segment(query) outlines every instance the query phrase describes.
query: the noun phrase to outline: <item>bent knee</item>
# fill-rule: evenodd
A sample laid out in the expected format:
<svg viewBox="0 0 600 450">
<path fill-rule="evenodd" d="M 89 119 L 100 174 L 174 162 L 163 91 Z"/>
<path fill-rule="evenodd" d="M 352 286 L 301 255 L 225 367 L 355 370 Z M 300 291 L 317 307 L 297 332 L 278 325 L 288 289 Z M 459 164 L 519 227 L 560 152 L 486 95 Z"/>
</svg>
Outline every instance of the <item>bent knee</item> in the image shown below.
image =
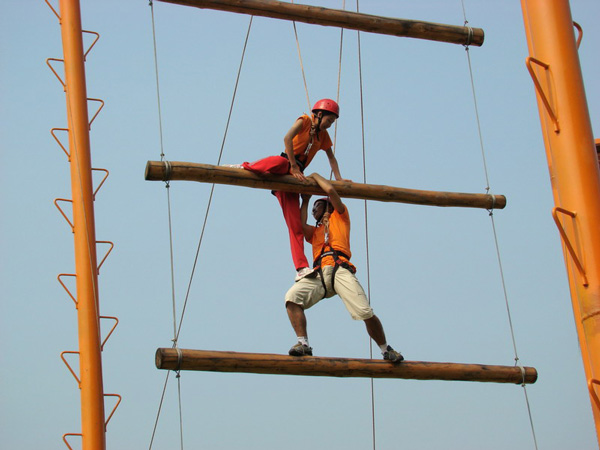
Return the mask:
<svg viewBox="0 0 600 450">
<path fill-rule="evenodd" d="M 375 317 L 373 310 L 371 308 L 363 310 L 357 311 L 352 312 L 351 315 L 352 319 L 356 320 L 360 320 L 367 321 Z"/>
</svg>

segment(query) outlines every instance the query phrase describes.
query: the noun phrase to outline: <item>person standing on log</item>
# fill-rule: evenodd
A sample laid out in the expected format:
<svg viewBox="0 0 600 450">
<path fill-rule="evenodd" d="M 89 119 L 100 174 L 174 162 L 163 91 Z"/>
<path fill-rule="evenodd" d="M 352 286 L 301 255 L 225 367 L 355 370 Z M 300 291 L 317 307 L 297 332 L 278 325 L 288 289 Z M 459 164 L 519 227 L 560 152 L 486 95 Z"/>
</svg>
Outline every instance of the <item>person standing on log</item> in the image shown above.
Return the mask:
<svg viewBox="0 0 600 450">
<path fill-rule="evenodd" d="M 275 174 L 284 175 L 289 174 L 301 181 L 307 180 L 303 173 L 319 150 L 324 150 L 328 158 L 331 169 L 336 180 L 342 180 L 338 164 L 332 149 L 332 142 L 327 130 L 339 117 L 339 105 L 332 99 L 322 99 L 316 102 L 312 110 L 312 116 L 305 114 L 297 119 L 284 137 L 285 151 L 277 156 L 270 156 L 251 163 L 245 162 L 240 165 L 229 166 L 245 169 L 258 174 Z M 306 276 L 314 276 L 313 270 L 309 268 L 308 262 L 304 252 L 304 238 L 300 216 L 300 201 L 298 193 L 278 191 L 272 191 L 279 201 L 288 230 L 293 263 L 297 272 L 295 282 Z"/>
<path fill-rule="evenodd" d="M 388 345 L 382 323 L 373 312 L 363 288 L 355 275 L 356 268 L 350 261 L 351 254 L 350 245 L 350 221 L 348 209 L 331 183 L 316 172 L 308 177 L 316 181 L 328 197 L 316 199 L 311 212 L 316 222 L 316 226 L 312 226 L 307 223 L 309 201 L 311 196 L 306 194 L 302 194 L 301 219 L 303 232 L 307 241 L 312 244 L 314 262 L 313 266 L 317 277 L 305 277 L 294 284 L 285 295 L 286 310 L 293 329 L 296 333 L 298 341 L 289 351 L 290 356 L 312 356 L 312 349 L 309 345 L 307 330 L 307 322 L 304 310 L 313 306 L 325 298 L 330 298 L 336 294 L 342 299 L 353 320 L 363 320 L 369 335 L 380 347 L 383 358 L 397 364 L 404 359 L 401 354 Z"/>
</svg>

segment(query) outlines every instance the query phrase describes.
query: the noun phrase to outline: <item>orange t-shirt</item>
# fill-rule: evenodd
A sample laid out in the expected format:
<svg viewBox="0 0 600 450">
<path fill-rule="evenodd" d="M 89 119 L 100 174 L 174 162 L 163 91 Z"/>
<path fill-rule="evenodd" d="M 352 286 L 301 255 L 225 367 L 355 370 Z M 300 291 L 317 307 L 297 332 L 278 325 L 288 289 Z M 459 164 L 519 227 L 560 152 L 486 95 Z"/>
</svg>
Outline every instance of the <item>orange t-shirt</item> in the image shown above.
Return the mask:
<svg viewBox="0 0 600 450">
<path fill-rule="evenodd" d="M 313 141 L 311 147 L 306 155 L 304 155 L 311 139 L 310 132 L 312 124 L 312 118 L 305 114 L 298 118 L 303 121 L 301 130 L 293 139 L 293 151 L 299 160 L 303 162 L 305 167 L 307 167 L 314 157 L 317 151 L 329 149 L 333 145 L 329 135 L 326 130 L 319 131 L 319 139 L 317 139 L 317 135 L 313 136 Z"/>
<path fill-rule="evenodd" d="M 342 252 L 349 257 L 351 257 L 350 242 L 350 219 L 347 206 L 345 212 L 341 214 L 334 210 L 329 219 L 329 244 L 325 246 L 325 251 L 330 250 L 330 246 L 337 251 Z M 321 223 L 314 231 L 311 241 L 308 241 L 312 244 L 313 252 L 313 260 L 319 257 L 322 251 L 325 239 L 325 226 Z M 331 265 L 335 265 L 334 260 L 332 256 L 325 256 L 321 262 L 321 266 Z M 352 267 L 354 267 L 345 257 L 339 256 L 343 261 L 347 261 Z"/>
</svg>

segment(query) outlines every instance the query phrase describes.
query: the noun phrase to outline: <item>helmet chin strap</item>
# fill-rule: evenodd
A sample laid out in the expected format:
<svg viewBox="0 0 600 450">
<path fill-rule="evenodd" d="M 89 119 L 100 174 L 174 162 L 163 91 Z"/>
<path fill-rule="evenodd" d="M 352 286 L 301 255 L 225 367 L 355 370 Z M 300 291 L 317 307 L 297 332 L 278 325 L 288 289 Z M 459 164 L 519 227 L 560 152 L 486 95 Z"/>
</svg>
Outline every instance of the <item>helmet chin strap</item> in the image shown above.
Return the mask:
<svg viewBox="0 0 600 450">
<path fill-rule="evenodd" d="M 319 139 L 319 134 L 320 128 L 322 121 L 322 112 L 319 111 L 315 116 L 317 119 L 317 124 L 315 125 L 313 120 L 313 125 L 312 127 L 315 132 L 315 134 L 318 141 Z"/>
</svg>

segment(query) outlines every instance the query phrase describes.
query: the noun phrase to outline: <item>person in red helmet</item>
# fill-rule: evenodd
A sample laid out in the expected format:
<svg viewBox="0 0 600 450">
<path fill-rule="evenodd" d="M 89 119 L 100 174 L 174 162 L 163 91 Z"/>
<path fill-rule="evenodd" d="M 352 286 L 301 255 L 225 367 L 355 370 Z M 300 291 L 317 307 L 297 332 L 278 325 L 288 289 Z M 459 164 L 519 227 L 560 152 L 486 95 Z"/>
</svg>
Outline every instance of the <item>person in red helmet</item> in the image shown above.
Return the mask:
<svg viewBox="0 0 600 450">
<path fill-rule="evenodd" d="M 332 149 L 333 144 L 327 131 L 339 117 L 339 105 L 332 99 L 321 99 L 314 104 L 311 116 L 304 114 L 297 119 L 284 137 L 285 151 L 277 156 L 270 156 L 251 163 L 247 162 L 241 163 L 241 168 L 259 174 L 289 174 L 301 181 L 307 180 L 303 173 L 318 151 L 322 150 L 326 153 L 331 169 L 336 180 L 342 180 L 338 164 Z M 272 191 L 279 201 L 289 233 L 292 259 L 297 272 L 295 281 L 314 274 L 310 267 L 304 252 L 304 238 L 300 213 L 300 202 L 298 193 L 278 191 Z"/>
</svg>

